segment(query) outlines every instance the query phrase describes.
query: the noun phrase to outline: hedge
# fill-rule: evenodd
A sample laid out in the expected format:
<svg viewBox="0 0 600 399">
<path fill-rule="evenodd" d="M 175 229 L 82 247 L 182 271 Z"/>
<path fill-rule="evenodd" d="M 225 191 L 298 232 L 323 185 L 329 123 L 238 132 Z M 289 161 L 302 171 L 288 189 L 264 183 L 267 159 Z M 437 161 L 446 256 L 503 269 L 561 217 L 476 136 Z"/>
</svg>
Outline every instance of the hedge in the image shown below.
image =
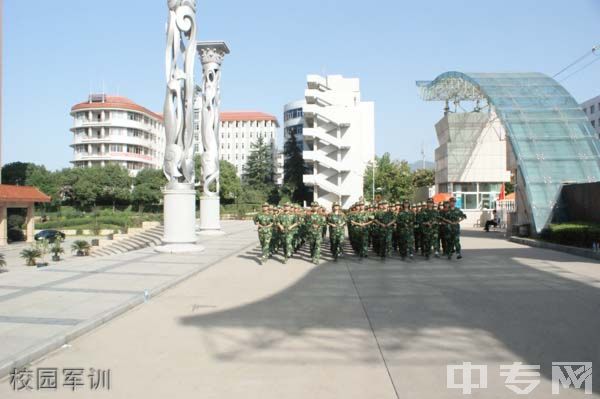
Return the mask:
<svg viewBox="0 0 600 399">
<path fill-rule="evenodd" d="M 143 221 L 162 221 L 162 215 L 146 214 L 141 215 L 124 213 L 115 213 L 111 214 L 101 215 L 98 216 L 90 215 L 82 217 L 70 218 L 61 218 L 43 222 L 36 223 L 36 229 L 75 229 L 80 226 L 102 226 L 106 225 L 115 226 L 119 228 L 134 227 L 141 227 Z"/>
<path fill-rule="evenodd" d="M 571 222 L 573 223 L 556 224 L 552 224 L 541 232 L 541 238 L 547 241 L 565 245 L 569 245 L 586 248 L 591 248 L 594 243 L 600 243 L 600 224 L 596 224 L 583 222 Z"/>
</svg>

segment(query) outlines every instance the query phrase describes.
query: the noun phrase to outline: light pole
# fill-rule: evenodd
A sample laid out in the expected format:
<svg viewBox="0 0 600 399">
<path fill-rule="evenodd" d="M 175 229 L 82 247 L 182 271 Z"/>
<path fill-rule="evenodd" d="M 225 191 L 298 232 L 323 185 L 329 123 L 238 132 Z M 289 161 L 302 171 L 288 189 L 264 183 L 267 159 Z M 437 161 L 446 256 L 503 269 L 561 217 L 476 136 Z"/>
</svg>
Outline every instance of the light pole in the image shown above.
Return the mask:
<svg viewBox="0 0 600 399">
<path fill-rule="evenodd" d="M 371 161 L 372 171 L 372 202 L 374 202 L 375 198 L 375 169 L 377 165 L 376 159 L 374 157 Z"/>
</svg>

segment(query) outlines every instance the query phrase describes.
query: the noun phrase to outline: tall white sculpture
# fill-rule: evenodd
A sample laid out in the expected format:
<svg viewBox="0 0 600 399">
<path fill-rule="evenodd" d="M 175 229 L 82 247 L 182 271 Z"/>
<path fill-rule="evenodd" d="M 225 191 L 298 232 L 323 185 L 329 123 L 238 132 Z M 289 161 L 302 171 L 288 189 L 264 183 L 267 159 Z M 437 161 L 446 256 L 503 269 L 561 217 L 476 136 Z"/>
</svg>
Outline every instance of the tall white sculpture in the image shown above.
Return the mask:
<svg viewBox="0 0 600 399">
<path fill-rule="evenodd" d="M 219 125 L 220 85 L 221 67 L 224 56 L 230 52 L 225 42 L 198 42 L 197 49 L 203 68 L 203 74 L 201 110 L 202 163 L 203 195 L 200 201 L 200 232 L 206 234 L 217 234 L 221 232 L 220 225 L 219 173 Z"/>
<path fill-rule="evenodd" d="M 202 247 L 195 244 L 197 239 L 195 232 L 195 193 L 193 128 L 194 68 L 196 40 L 196 0 L 168 0 L 169 16 L 167 26 L 167 40 L 165 61 L 167 86 L 164 108 L 164 117 L 166 141 L 165 157 L 163 171 L 169 182 L 164 190 L 164 228 L 163 245 L 155 249 L 160 252 L 187 252 L 202 251 Z"/>
</svg>

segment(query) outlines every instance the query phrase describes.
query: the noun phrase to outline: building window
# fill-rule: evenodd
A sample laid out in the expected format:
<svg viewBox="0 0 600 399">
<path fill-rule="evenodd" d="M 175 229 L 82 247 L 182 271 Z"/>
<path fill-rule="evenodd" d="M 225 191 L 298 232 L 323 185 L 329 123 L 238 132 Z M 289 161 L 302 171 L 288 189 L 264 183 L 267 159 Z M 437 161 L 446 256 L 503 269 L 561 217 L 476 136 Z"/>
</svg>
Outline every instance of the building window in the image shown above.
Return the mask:
<svg viewBox="0 0 600 399">
<path fill-rule="evenodd" d="M 591 123 L 592 127 L 595 127 L 595 120 L 591 120 Z"/>
<path fill-rule="evenodd" d="M 590 108 L 590 114 L 593 114 L 595 111 L 595 105 L 591 105 Z"/>
</svg>

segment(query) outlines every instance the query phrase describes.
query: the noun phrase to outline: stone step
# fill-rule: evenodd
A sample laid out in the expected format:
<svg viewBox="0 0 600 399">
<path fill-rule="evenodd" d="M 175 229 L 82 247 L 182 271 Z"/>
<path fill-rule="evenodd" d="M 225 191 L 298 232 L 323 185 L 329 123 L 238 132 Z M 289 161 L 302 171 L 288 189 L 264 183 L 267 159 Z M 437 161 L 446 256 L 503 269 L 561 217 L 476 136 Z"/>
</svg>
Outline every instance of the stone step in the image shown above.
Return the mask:
<svg viewBox="0 0 600 399">
<path fill-rule="evenodd" d="M 103 247 L 93 250 L 91 255 L 96 257 L 109 256 L 136 250 L 161 244 L 164 231 L 163 226 L 157 226 L 128 237 L 125 237 L 118 241 L 103 246 Z"/>
</svg>

